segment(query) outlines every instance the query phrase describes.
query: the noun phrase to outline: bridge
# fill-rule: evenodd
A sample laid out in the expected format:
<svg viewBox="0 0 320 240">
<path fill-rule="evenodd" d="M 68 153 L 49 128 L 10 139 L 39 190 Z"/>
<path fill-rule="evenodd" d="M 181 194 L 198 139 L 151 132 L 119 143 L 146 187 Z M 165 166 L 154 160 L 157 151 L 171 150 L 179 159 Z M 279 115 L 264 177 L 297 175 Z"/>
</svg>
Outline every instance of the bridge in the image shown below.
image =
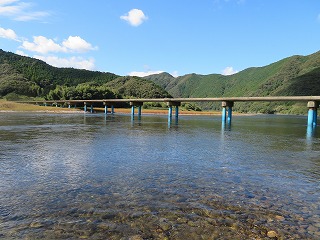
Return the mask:
<svg viewBox="0 0 320 240">
<path fill-rule="evenodd" d="M 135 111 L 135 107 L 138 107 L 138 117 L 141 117 L 143 103 L 148 102 L 160 102 L 167 103 L 168 109 L 168 119 L 171 120 L 173 113 L 173 107 L 175 107 L 175 116 L 177 120 L 179 113 L 179 108 L 182 102 L 221 102 L 222 110 L 222 123 L 225 124 L 226 122 L 231 125 L 232 117 L 232 109 L 235 102 L 278 102 L 282 101 L 289 102 L 306 102 L 308 110 L 308 126 L 316 127 L 317 123 L 317 110 L 319 106 L 320 96 L 270 96 L 266 97 L 232 97 L 210 98 L 161 98 L 139 99 L 108 99 L 86 100 L 54 100 L 32 101 L 16 101 L 21 103 L 38 104 L 43 104 L 46 106 L 49 104 L 54 105 L 63 104 L 67 104 L 69 108 L 73 105 L 82 104 L 84 107 L 84 111 L 87 112 L 87 105 L 91 106 L 90 112 L 93 113 L 93 106 L 98 103 L 104 105 L 106 115 L 108 112 L 108 107 L 111 106 L 111 113 L 114 113 L 114 104 L 119 103 L 130 103 L 131 109 L 131 115 L 134 119 Z"/>
</svg>

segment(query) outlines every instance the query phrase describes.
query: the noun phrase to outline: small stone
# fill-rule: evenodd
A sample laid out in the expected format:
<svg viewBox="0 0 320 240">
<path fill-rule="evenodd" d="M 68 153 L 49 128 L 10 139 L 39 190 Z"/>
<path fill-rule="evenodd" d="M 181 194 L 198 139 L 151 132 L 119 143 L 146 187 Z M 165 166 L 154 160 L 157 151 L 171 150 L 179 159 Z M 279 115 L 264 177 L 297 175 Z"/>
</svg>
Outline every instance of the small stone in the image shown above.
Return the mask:
<svg viewBox="0 0 320 240">
<path fill-rule="evenodd" d="M 277 215 L 275 216 L 276 220 L 280 221 L 284 221 L 285 219 L 283 216 Z"/>
<path fill-rule="evenodd" d="M 310 225 L 307 229 L 308 232 L 313 233 L 318 231 L 318 228 L 312 225 Z"/>
<path fill-rule="evenodd" d="M 110 228 L 109 224 L 104 223 L 100 223 L 99 225 L 98 223 L 98 228 L 102 229 L 107 230 Z"/>
<path fill-rule="evenodd" d="M 30 225 L 31 228 L 39 228 L 43 227 L 43 224 L 42 224 L 38 222 L 32 222 Z"/>
<path fill-rule="evenodd" d="M 277 237 L 277 233 L 274 231 L 268 231 L 267 234 L 268 237 L 271 238 L 276 238 Z"/>
<path fill-rule="evenodd" d="M 163 222 L 159 224 L 159 226 L 163 231 L 167 231 L 171 229 L 171 225 L 169 223 Z"/>
<path fill-rule="evenodd" d="M 133 235 L 135 236 L 132 236 L 128 239 L 131 240 L 143 240 L 142 236 L 138 235 Z"/>
</svg>

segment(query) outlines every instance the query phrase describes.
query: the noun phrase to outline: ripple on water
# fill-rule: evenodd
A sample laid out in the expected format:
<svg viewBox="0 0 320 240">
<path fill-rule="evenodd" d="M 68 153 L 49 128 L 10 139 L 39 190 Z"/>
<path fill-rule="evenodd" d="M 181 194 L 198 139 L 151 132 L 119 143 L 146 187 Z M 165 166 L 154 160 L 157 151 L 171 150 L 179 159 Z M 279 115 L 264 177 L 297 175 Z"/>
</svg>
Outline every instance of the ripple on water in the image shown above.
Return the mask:
<svg viewBox="0 0 320 240">
<path fill-rule="evenodd" d="M 0 120 L 1 126 L 10 126 L 4 131 L 0 130 L 0 180 L 5 184 L 0 185 L 0 238 L 17 239 L 172 239 L 320 239 L 319 174 L 319 143 L 317 135 L 314 140 L 305 139 L 305 132 L 300 130 L 304 123 L 298 124 L 299 118 L 290 125 L 290 121 L 284 125 L 275 118 L 270 118 L 271 124 L 260 118 L 237 118 L 230 131 L 221 131 L 220 120 L 203 117 L 195 118 L 182 117 L 178 125 L 168 130 L 167 117 L 155 116 L 145 117 L 139 122 L 131 122 L 128 116 L 107 117 L 96 115 L 56 116 L 58 115 L 22 115 Z M 267 125 L 259 126 L 263 122 Z"/>
</svg>

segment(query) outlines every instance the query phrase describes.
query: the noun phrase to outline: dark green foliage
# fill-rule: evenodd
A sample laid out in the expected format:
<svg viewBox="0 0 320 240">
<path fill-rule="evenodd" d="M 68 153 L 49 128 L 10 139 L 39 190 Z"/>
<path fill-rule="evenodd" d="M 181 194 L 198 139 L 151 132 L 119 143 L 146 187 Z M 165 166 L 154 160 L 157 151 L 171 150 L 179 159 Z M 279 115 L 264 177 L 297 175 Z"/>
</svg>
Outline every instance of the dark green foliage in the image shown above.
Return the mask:
<svg viewBox="0 0 320 240">
<path fill-rule="evenodd" d="M 171 75 L 168 73 L 164 72 L 159 74 L 150 75 L 144 78 L 152 81 L 156 83 L 164 89 L 168 88 L 167 87 L 170 83 L 171 82 L 175 80 L 175 78 Z"/>
<path fill-rule="evenodd" d="M 102 84 L 112 80 L 118 77 L 117 75 L 110 73 L 105 73 L 96 71 L 92 71 L 69 68 L 58 68 L 51 66 L 40 60 L 34 59 L 35 58 L 26 57 L 3 51 L 0 48 L 0 64 L 6 63 L 12 65 L 10 66 L 20 73 L 26 78 L 44 88 L 51 86 L 62 85 L 74 86 L 83 83 L 93 81 Z"/>
<path fill-rule="evenodd" d="M 201 106 L 200 108 L 197 104 L 193 103 L 182 103 L 181 106 L 182 109 L 189 111 L 202 111 Z"/>
<path fill-rule="evenodd" d="M 152 82 L 138 77 L 133 77 L 128 76 L 124 77 L 120 77 L 116 79 L 105 84 L 105 86 L 109 87 L 113 90 L 117 92 L 121 95 L 130 98 L 130 97 L 137 98 L 162 98 L 171 97 L 164 89 Z"/>
<path fill-rule="evenodd" d="M 93 83 L 82 83 L 84 84 L 80 84 L 75 87 L 62 86 L 58 86 L 53 90 L 52 90 L 48 93 L 47 98 L 49 100 L 72 100 L 93 99 L 108 99 L 121 98 L 118 96 L 108 88 L 105 86 L 101 86 L 97 84 Z"/>
<path fill-rule="evenodd" d="M 0 98 L 5 97 L 9 94 L 14 94 L 10 96 L 27 96 L 32 98 L 37 97 L 42 97 L 55 100 L 62 99 L 97 99 L 121 97 L 119 94 L 136 98 L 150 98 L 167 97 L 170 95 L 159 86 L 150 81 L 137 78 L 126 77 L 122 78 L 114 74 L 95 71 L 82 70 L 70 68 L 57 68 L 49 65 L 42 61 L 32 58 L 26 57 L 3 51 L 0 48 Z"/>
</svg>

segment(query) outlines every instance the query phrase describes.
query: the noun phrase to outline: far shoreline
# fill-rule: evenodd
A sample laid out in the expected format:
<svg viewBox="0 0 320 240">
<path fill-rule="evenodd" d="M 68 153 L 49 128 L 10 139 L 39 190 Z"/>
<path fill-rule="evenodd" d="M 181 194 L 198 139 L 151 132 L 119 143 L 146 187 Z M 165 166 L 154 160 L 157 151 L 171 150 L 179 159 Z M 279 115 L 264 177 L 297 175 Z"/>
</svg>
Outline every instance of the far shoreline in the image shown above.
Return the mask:
<svg viewBox="0 0 320 240">
<path fill-rule="evenodd" d="M 40 106 L 31 104 L 19 103 L 14 102 L 10 101 L 0 100 L 0 113 L 38 113 L 69 114 L 80 114 L 85 112 L 78 108 L 65 108 L 49 106 Z M 221 111 L 191 111 L 179 109 L 179 116 L 221 116 Z M 146 114 L 149 115 L 168 115 L 168 109 L 146 109 L 142 108 L 142 115 Z M 131 108 L 114 108 L 114 114 L 126 114 L 131 115 Z M 238 115 L 246 115 L 244 116 L 253 115 L 259 115 L 256 113 L 245 113 L 233 112 L 233 115 L 237 116 Z M 94 113 L 104 113 L 104 108 L 93 108 Z M 107 114 L 112 114 L 109 110 Z M 90 114 L 90 110 L 86 112 Z M 136 110 L 134 114 L 138 114 Z"/>
</svg>

